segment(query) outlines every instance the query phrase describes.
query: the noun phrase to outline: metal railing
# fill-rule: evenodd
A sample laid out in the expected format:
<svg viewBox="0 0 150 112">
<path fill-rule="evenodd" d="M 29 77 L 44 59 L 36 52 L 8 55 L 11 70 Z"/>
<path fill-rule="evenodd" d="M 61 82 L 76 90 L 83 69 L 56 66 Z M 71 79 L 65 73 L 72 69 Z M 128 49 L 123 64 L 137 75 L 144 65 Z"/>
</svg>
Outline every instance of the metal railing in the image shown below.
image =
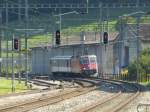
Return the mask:
<svg viewBox="0 0 150 112">
<path fill-rule="evenodd" d="M 132 75 L 127 74 L 129 73 L 121 74 L 113 74 L 101 73 L 100 76 L 101 78 L 108 79 L 122 80 L 127 81 L 136 81 L 137 77 L 137 75 L 136 74 L 131 76 Z M 138 81 L 141 82 L 149 82 L 150 80 L 150 76 L 147 74 L 143 76 L 141 74 L 138 78 Z"/>
</svg>

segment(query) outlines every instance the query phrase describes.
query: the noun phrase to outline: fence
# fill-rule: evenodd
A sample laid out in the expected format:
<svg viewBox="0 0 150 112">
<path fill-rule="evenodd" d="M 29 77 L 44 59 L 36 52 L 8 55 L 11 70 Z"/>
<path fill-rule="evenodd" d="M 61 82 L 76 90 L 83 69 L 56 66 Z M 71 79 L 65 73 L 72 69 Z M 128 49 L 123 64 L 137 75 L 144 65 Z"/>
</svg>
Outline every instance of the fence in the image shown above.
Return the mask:
<svg viewBox="0 0 150 112">
<path fill-rule="evenodd" d="M 150 82 L 150 75 L 148 74 L 142 75 L 141 74 L 138 78 L 137 75 L 133 75 L 136 77 L 134 77 L 128 74 L 100 74 L 100 77 L 106 79 L 113 79 L 118 80 L 131 81 L 145 82 Z"/>
</svg>

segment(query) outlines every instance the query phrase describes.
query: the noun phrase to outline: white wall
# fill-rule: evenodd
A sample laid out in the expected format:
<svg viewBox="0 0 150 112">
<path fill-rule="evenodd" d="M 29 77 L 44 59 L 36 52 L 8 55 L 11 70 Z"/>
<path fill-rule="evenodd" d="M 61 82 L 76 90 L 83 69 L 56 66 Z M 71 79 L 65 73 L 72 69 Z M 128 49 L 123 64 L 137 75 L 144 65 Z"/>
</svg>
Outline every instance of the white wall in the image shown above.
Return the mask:
<svg viewBox="0 0 150 112">
<path fill-rule="evenodd" d="M 47 74 L 49 71 L 49 66 L 48 68 L 49 63 L 48 58 L 48 53 L 47 49 L 43 48 L 34 48 L 36 49 L 32 50 L 32 72 L 30 73 L 35 74 Z"/>
</svg>

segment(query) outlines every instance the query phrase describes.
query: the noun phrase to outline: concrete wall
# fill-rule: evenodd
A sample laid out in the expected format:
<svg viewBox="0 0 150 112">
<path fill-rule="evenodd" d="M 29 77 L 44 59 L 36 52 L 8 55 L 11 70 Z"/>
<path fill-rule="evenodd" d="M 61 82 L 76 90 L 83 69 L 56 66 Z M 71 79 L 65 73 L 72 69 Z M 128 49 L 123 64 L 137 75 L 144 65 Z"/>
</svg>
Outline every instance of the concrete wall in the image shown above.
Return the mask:
<svg viewBox="0 0 150 112">
<path fill-rule="evenodd" d="M 32 69 L 31 73 L 34 74 L 47 74 L 49 71 L 49 63 L 48 59 L 49 61 L 48 54 L 48 50 L 44 48 L 34 48 L 36 49 L 32 50 Z"/>
<path fill-rule="evenodd" d="M 120 31 L 121 33 L 119 35 L 119 39 L 118 37 L 115 41 L 116 44 L 114 44 L 114 49 L 113 47 L 114 53 L 113 53 L 114 55 L 114 73 L 118 73 L 122 71 L 120 70 L 125 67 L 137 57 L 137 40 L 136 36 L 132 30 L 129 28 L 133 26 L 124 25 L 122 31 Z M 141 46 L 141 42 L 140 45 L 138 46 Z"/>
<path fill-rule="evenodd" d="M 133 61 L 134 59 L 137 55 L 137 38 L 136 38 L 134 33 L 132 33 L 134 32 L 130 30 L 128 26 L 127 25 L 124 29 L 123 45 L 122 52 L 123 50 L 122 54 L 123 52 L 122 60 L 122 65 L 126 65 L 125 64 L 124 60 L 125 61 L 123 58 L 124 57 L 126 56 L 125 51 L 125 46 L 128 47 L 129 47 L 129 62 Z"/>
<path fill-rule="evenodd" d="M 128 61 L 124 59 L 128 59 L 127 58 L 129 59 L 129 63 L 135 60 L 136 60 L 137 56 L 137 42 L 136 29 L 134 25 L 127 25 L 123 27 L 123 36 L 121 42 L 121 44 L 117 43 L 119 45 L 118 48 L 119 49 L 121 50 L 117 52 L 118 56 L 120 53 L 119 61 L 121 63 L 121 67 L 126 66 L 127 64 L 126 62 Z M 144 33 L 140 33 L 139 31 L 139 35 L 141 36 L 139 39 L 140 42 L 138 46 L 139 46 L 139 52 L 146 48 L 150 48 L 150 43 L 149 43 L 150 41 L 147 40 L 147 41 L 142 40 L 141 38 L 144 38 Z M 129 50 L 129 55 L 125 54 L 128 52 L 126 52 L 126 48 L 130 49 Z M 117 50 L 117 48 L 114 49 Z"/>
</svg>

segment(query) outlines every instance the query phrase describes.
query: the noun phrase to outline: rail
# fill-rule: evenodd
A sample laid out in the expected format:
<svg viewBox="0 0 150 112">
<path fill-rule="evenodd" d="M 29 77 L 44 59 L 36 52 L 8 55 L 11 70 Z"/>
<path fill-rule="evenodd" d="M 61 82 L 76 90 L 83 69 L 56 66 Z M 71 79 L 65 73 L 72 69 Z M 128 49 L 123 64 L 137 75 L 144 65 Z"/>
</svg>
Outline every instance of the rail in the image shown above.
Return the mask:
<svg viewBox="0 0 150 112">
<path fill-rule="evenodd" d="M 71 90 L 64 90 L 57 94 L 53 96 L 49 96 L 48 94 L 46 95 L 42 95 L 42 97 L 38 98 L 32 99 L 25 101 L 15 104 L 11 104 L 6 106 L 1 106 L 0 108 L 0 112 L 13 112 L 11 111 L 16 112 L 24 112 L 28 111 L 32 109 L 38 108 L 43 106 L 57 103 L 64 100 L 69 99 L 73 97 L 74 97 L 85 94 L 96 89 L 96 87 L 94 87 L 93 83 L 90 84 L 93 85 L 92 87 L 88 85 L 86 80 L 86 83 L 82 81 L 83 82 L 79 82 L 81 83 L 81 87 L 77 89 L 78 88 Z"/>
<path fill-rule="evenodd" d="M 113 83 L 114 82 L 116 82 L 117 84 L 117 82 L 121 84 L 121 83 L 124 84 L 122 83 L 128 84 L 128 85 L 133 87 L 135 90 L 133 90 L 137 93 L 133 94 L 135 93 L 132 94 L 129 94 L 128 98 L 125 102 L 124 100 L 122 101 L 121 102 L 118 106 L 110 109 L 109 111 L 113 112 L 117 112 L 121 110 L 134 99 L 140 94 L 140 91 L 141 89 L 138 85 L 129 83 L 122 81 L 108 80 L 103 80 L 105 81 L 109 81 Z M 121 85 L 124 89 L 115 96 L 113 96 L 109 98 L 102 102 L 102 101 L 94 103 L 88 107 L 84 107 L 79 109 L 80 110 L 75 111 L 75 112 L 79 111 L 80 112 L 88 112 L 93 110 L 98 107 L 102 106 L 102 105 L 107 103 L 108 102 L 113 101 L 113 100 L 117 98 L 115 97 L 120 97 L 124 91 L 129 91 L 125 89 L 124 86 Z"/>
<path fill-rule="evenodd" d="M 148 104 L 140 103 L 137 107 L 137 112 L 149 112 L 150 110 L 150 104 Z M 146 108 L 143 108 L 144 107 Z M 144 110 L 143 111 L 143 109 L 144 109 Z"/>
</svg>

